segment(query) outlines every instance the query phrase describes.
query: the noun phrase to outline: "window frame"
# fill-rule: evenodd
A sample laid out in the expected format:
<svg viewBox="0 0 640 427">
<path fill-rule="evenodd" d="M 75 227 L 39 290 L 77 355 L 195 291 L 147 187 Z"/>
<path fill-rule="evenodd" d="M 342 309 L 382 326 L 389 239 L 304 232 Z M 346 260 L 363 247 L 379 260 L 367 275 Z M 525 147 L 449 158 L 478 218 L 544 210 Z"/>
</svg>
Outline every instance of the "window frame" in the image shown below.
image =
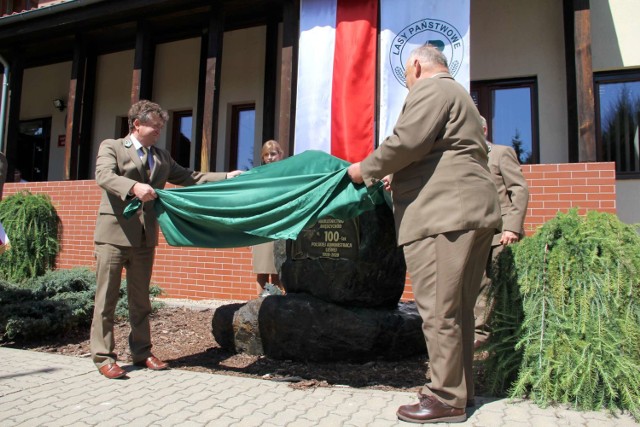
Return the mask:
<svg viewBox="0 0 640 427">
<path fill-rule="evenodd" d="M 493 142 L 493 131 L 491 118 L 493 117 L 492 92 L 496 90 L 506 89 L 529 88 L 531 95 L 530 99 L 531 123 L 531 148 L 532 162 L 529 164 L 540 164 L 539 133 L 538 85 L 538 83 L 536 75 L 530 77 L 484 80 L 476 80 L 470 82 L 470 93 L 473 97 L 475 92 L 478 97 L 473 99 L 481 115 L 487 119 L 488 134 L 487 139 Z"/>
<path fill-rule="evenodd" d="M 231 109 L 230 115 L 231 117 L 229 136 L 229 152 L 227 170 L 233 170 L 237 169 L 238 161 L 239 135 L 240 113 L 246 111 L 253 111 L 257 114 L 255 102 L 247 102 L 230 105 Z"/>
<path fill-rule="evenodd" d="M 186 117 L 191 117 L 192 121 L 192 127 L 191 131 L 193 132 L 193 110 L 179 110 L 177 111 L 173 111 L 171 115 L 171 138 L 169 143 L 171 156 L 177 163 L 186 168 L 190 168 L 193 155 L 191 152 L 191 145 L 189 148 L 189 152 L 185 163 L 184 159 L 180 158 L 179 150 L 181 131 L 181 120 Z M 191 144 L 193 145 L 192 136 L 188 134 L 188 138 Z"/>
<path fill-rule="evenodd" d="M 640 83 L 640 68 L 632 68 L 634 69 L 614 70 L 595 72 L 593 74 L 593 78 L 595 114 L 596 150 L 597 160 L 605 162 L 615 162 L 615 159 L 608 159 L 605 157 L 603 141 L 601 115 L 600 84 L 620 83 L 635 82 Z M 616 179 L 636 179 L 640 178 L 640 170 L 636 172 L 629 172 L 619 171 L 616 165 Z"/>
</svg>

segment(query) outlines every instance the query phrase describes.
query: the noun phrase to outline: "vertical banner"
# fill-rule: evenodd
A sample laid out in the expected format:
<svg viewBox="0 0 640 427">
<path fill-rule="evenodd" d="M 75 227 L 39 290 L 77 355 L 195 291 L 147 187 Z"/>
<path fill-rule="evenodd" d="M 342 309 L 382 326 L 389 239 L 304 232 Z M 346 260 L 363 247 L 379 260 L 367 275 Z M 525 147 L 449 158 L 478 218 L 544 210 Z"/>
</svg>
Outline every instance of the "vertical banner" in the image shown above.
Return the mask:
<svg viewBox="0 0 640 427">
<path fill-rule="evenodd" d="M 470 0 L 380 0 L 380 114 L 379 137 L 380 143 L 391 134 L 408 92 L 406 87 L 404 74 L 406 63 L 412 50 L 427 43 L 435 46 L 443 52 L 448 60 L 451 75 L 469 91 L 470 79 L 469 62 Z"/>
<path fill-rule="evenodd" d="M 320 150 L 351 162 L 359 161 L 373 151 L 374 146 L 377 24 L 378 0 L 301 0 L 296 111 L 294 153 L 297 154 L 309 149 Z"/>
</svg>

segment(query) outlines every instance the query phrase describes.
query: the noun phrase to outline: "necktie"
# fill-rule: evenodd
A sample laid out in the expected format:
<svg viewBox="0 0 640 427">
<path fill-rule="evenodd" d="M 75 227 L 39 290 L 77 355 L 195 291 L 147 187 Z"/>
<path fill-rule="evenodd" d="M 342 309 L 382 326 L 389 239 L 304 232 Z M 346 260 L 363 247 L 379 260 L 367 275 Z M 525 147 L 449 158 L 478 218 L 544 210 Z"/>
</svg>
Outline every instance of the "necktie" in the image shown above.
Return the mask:
<svg viewBox="0 0 640 427">
<path fill-rule="evenodd" d="M 151 172 L 150 168 L 149 159 L 150 150 L 146 147 L 142 146 L 141 149 L 143 153 L 141 160 L 143 164 L 144 168 L 146 172 L 147 179 L 149 179 Z"/>
</svg>

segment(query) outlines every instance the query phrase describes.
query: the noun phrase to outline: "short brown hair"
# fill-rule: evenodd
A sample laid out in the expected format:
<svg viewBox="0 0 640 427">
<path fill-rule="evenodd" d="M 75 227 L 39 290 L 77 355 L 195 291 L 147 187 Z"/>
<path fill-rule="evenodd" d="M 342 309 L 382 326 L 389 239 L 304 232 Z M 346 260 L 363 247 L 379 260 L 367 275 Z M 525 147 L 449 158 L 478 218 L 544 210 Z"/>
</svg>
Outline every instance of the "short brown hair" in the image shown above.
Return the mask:
<svg viewBox="0 0 640 427">
<path fill-rule="evenodd" d="M 141 123 L 145 123 L 149 121 L 151 115 L 157 115 L 162 120 L 164 125 L 168 120 L 169 116 L 167 112 L 161 108 L 159 104 L 146 100 L 140 100 L 132 105 L 128 113 L 128 119 L 129 131 L 133 131 L 134 127 L 133 123 L 137 118 Z"/>
</svg>

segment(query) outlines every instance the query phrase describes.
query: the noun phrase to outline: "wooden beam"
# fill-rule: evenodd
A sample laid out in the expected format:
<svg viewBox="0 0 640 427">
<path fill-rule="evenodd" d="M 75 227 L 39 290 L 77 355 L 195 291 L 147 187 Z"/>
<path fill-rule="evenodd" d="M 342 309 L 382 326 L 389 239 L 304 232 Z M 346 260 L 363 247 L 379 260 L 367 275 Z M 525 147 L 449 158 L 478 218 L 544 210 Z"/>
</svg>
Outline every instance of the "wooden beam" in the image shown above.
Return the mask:
<svg viewBox="0 0 640 427">
<path fill-rule="evenodd" d="M 23 61 L 17 53 L 11 62 L 9 85 L 10 96 L 8 104 L 8 109 L 6 131 L 6 149 L 5 153 L 8 163 L 7 181 L 13 182 L 13 174 L 17 163 L 18 143 L 20 124 L 20 114 L 22 93 L 22 89 L 24 73 Z"/>
<path fill-rule="evenodd" d="M 263 95 L 263 115 L 262 142 L 275 138 L 275 119 L 277 76 L 277 60 L 278 38 L 278 21 L 273 14 L 269 18 L 266 29 L 265 48 L 264 90 Z"/>
<path fill-rule="evenodd" d="M 155 44 L 153 43 L 151 31 L 148 24 L 144 21 L 139 21 L 136 36 L 136 42 L 133 74 L 132 78 L 131 105 L 142 99 L 152 100 L 153 84 L 153 75 L 155 56 Z"/>
<path fill-rule="evenodd" d="M 578 118 L 579 162 L 592 162 L 597 161 L 595 130 L 595 109 L 592 62 L 590 16 L 589 0 L 575 0 L 575 33 L 576 57 L 577 108 Z"/>
<path fill-rule="evenodd" d="M 78 179 L 90 179 L 90 166 L 96 162 L 92 155 L 92 150 L 93 118 L 94 114 L 97 60 L 97 56 L 94 51 L 87 55 L 86 59 L 84 89 L 84 94 L 82 102 L 82 111 L 80 127 L 79 144 L 79 151 L 78 156 L 79 160 L 78 171 Z"/>
<path fill-rule="evenodd" d="M 207 58 L 208 36 L 208 27 L 203 29 L 201 37 L 200 48 L 198 82 L 198 87 L 196 105 L 196 112 L 194 120 L 195 130 L 195 147 L 194 170 L 203 171 L 202 164 L 203 136 L 203 124 L 204 120 L 203 115 L 205 101 L 206 81 L 206 68 Z M 207 166 L 208 164 L 208 154 L 207 156 Z"/>
<path fill-rule="evenodd" d="M 204 99 L 202 112 L 203 116 L 201 148 L 200 155 L 200 170 L 204 172 L 212 171 L 216 170 L 217 134 L 218 128 L 219 104 L 219 91 L 222 60 L 223 37 L 224 29 L 224 16 L 219 6 L 213 6 L 209 22 L 205 63 L 200 65 L 205 67 Z"/>
<path fill-rule="evenodd" d="M 595 107 L 593 79 L 590 26 L 590 9 L 589 0 L 564 0 L 563 5 L 564 23 L 567 96 L 569 162 L 590 162 L 598 160 L 595 129 Z"/>
<path fill-rule="evenodd" d="M 577 116 L 576 79 L 575 49 L 574 36 L 574 17 L 573 0 L 563 0 L 564 45 L 565 47 L 565 73 L 566 81 L 567 103 L 568 133 L 567 132 L 568 148 L 568 158 L 569 162 L 574 163 L 579 161 L 578 146 L 578 133 Z"/>
<path fill-rule="evenodd" d="M 278 139 L 285 155 L 290 156 L 293 152 L 293 143 L 295 120 L 295 115 L 293 112 L 295 108 L 295 85 L 297 66 L 297 54 L 298 20 L 299 0 L 285 0 L 283 7 L 283 40 L 281 52 L 280 92 L 279 97 Z"/>
<path fill-rule="evenodd" d="M 80 129 L 80 119 L 82 112 L 84 82 L 86 59 L 86 53 L 84 44 L 80 36 L 76 36 L 74 47 L 74 54 L 70 79 L 67 105 L 65 145 L 64 179 L 73 180 L 78 179 L 78 153 Z"/>
</svg>

